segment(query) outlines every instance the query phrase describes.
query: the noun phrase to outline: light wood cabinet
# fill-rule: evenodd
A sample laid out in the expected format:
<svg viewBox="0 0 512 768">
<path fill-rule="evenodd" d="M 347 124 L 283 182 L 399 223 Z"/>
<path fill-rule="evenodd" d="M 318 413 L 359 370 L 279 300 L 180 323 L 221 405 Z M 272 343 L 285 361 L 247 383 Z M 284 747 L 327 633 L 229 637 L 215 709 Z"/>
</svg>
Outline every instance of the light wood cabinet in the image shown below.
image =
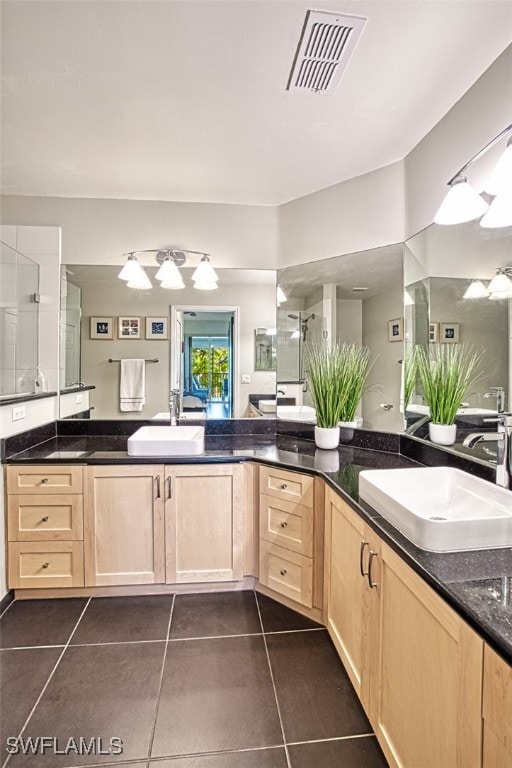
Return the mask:
<svg viewBox="0 0 512 768">
<path fill-rule="evenodd" d="M 308 475 L 261 465 L 259 472 L 259 584 L 309 609 L 321 609 L 323 604 L 323 482 Z"/>
<path fill-rule="evenodd" d="M 483 735 L 483 768 L 510 768 L 512 764 L 512 668 L 495 652 L 485 644 L 484 656 L 483 713 L 484 730 Z"/>
<path fill-rule="evenodd" d="M 375 663 L 379 624 L 379 558 L 381 543 L 379 538 L 349 506 L 335 493 L 329 489 L 326 495 L 325 593 L 326 605 L 326 623 L 329 633 L 366 712 L 371 717 L 374 701 L 371 697 L 370 683 L 372 667 Z"/>
<path fill-rule="evenodd" d="M 64 587 L 84 586 L 83 533 L 82 466 L 44 466 L 29 465 L 22 466 L 8 466 L 6 471 L 7 487 L 8 583 L 10 588 L 21 589 Z"/>
<path fill-rule="evenodd" d="M 166 583 L 187 583 L 236 581 L 242 579 L 244 567 L 244 467 L 240 464 L 210 464 L 188 465 L 172 465 L 165 468 L 166 517 Z"/>
<path fill-rule="evenodd" d="M 377 737 L 390 765 L 403 768 L 431 768 L 438 766 L 469 768 L 481 765 L 481 699 L 483 642 L 439 596 L 335 494 L 329 492 L 327 497 L 326 576 L 327 622 L 329 632 L 373 726 Z"/>
<path fill-rule="evenodd" d="M 85 472 L 84 503 L 85 557 L 85 586 L 146 584 L 165 583 L 164 518 L 164 468 L 160 465 L 142 465 L 88 466 Z"/>
</svg>

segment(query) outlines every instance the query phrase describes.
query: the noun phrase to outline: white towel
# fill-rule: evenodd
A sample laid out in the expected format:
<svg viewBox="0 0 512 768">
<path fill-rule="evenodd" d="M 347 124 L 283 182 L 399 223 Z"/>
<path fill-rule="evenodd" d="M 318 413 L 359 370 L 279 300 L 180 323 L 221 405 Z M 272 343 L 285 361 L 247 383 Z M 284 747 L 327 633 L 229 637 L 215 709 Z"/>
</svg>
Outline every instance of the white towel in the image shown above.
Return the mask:
<svg viewBox="0 0 512 768">
<path fill-rule="evenodd" d="M 142 411 L 145 401 L 145 359 L 121 359 L 120 384 L 120 411 Z"/>
</svg>

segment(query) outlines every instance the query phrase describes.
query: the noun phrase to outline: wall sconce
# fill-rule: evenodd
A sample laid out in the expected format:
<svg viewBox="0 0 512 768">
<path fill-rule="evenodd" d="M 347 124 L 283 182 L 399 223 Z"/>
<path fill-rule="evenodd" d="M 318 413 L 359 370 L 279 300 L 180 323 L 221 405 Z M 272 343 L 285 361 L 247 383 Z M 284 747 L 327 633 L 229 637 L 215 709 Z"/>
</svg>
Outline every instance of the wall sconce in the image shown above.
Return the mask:
<svg viewBox="0 0 512 768">
<path fill-rule="evenodd" d="M 284 292 L 282 288 L 277 284 L 276 294 L 277 302 L 277 306 L 278 306 L 282 303 L 287 301 L 287 297 Z"/>
<path fill-rule="evenodd" d="M 462 223 L 483 217 L 480 223 L 482 227 L 495 228 L 512 225 L 512 136 L 508 142 L 505 151 L 494 168 L 484 188 L 488 195 L 494 196 L 494 200 L 490 204 L 472 187 L 464 173 L 469 168 L 490 149 L 505 136 L 512 131 L 511 123 L 486 145 L 459 170 L 448 182 L 449 190 L 434 218 L 435 223 L 445 225 Z"/>
<path fill-rule="evenodd" d="M 145 271 L 136 259 L 136 254 L 147 253 L 157 253 L 156 259 L 160 266 L 155 277 L 163 289 L 178 290 L 186 288 L 179 267 L 185 265 L 187 254 L 199 255 L 202 257 L 192 276 L 194 287 L 200 290 L 213 290 L 217 288 L 218 277 L 210 262 L 208 255 L 202 252 L 187 250 L 157 249 L 146 249 L 148 250 L 131 252 L 123 255 L 127 256 L 127 261 L 117 277 L 127 282 L 128 287 L 139 289 L 150 289 L 152 285 Z"/>
<path fill-rule="evenodd" d="M 492 300 L 508 299 L 512 299 L 512 281 L 508 275 L 512 276 L 512 267 L 499 267 L 495 275 L 486 288 L 481 280 L 473 280 L 463 296 L 464 299 L 488 298 Z"/>
</svg>

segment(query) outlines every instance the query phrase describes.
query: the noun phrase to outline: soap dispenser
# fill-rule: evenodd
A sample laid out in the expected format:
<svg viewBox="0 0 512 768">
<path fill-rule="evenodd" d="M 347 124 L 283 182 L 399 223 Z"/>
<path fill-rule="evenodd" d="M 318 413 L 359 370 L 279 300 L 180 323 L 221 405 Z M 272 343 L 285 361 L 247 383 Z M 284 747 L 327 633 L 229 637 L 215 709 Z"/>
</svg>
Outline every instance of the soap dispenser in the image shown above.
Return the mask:
<svg viewBox="0 0 512 768">
<path fill-rule="evenodd" d="M 34 385 L 36 393 L 48 391 L 48 385 L 46 377 L 38 365 Z"/>
</svg>

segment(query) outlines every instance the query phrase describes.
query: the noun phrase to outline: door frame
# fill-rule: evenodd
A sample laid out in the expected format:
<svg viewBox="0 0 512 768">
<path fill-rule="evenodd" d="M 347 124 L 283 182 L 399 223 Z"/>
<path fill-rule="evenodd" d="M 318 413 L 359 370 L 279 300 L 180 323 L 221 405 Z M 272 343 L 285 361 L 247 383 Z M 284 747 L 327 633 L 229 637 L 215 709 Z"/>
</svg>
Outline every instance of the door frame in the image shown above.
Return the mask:
<svg viewBox="0 0 512 768">
<path fill-rule="evenodd" d="M 170 360 L 170 375 L 171 389 L 173 389 L 178 378 L 179 373 L 176 369 L 176 357 L 172 352 L 178 342 L 177 335 L 177 313 L 186 311 L 222 313 L 229 312 L 233 312 L 234 324 L 232 359 L 231 363 L 233 371 L 234 386 L 233 389 L 232 418 L 240 418 L 240 399 L 239 401 L 240 390 L 240 306 L 226 305 L 215 305 L 178 304 L 170 306 L 171 314 L 171 328 L 170 336 L 171 352 L 169 356 Z M 180 357 L 182 361 L 183 350 Z"/>
</svg>

